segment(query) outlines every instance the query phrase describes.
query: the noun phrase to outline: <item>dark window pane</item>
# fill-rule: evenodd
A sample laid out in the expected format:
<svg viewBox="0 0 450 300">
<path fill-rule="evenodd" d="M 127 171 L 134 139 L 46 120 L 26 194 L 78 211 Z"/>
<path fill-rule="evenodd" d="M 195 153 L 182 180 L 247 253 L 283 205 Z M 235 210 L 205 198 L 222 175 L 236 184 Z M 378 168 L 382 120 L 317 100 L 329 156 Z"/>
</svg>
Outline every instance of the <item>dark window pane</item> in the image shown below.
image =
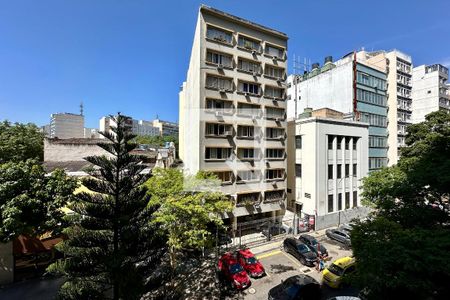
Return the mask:
<svg viewBox="0 0 450 300">
<path fill-rule="evenodd" d="M 353 207 L 357 207 L 357 191 L 353 191 Z"/>
<path fill-rule="evenodd" d="M 329 214 L 331 212 L 333 212 L 333 195 L 328 195 L 328 210 Z"/>
<path fill-rule="evenodd" d="M 342 169 L 342 165 L 340 164 L 338 164 L 337 167 L 337 178 L 341 178 L 342 176 L 342 171 L 341 173 Z"/>
<path fill-rule="evenodd" d="M 342 193 L 338 193 L 338 210 L 342 210 Z"/>
<path fill-rule="evenodd" d="M 333 144 L 334 136 L 330 135 L 328 137 L 328 148 L 329 150 L 333 149 Z"/>
<path fill-rule="evenodd" d="M 296 149 L 302 149 L 302 137 L 300 136 L 296 136 L 295 139 Z"/>
<path fill-rule="evenodd" d="M 328 179 L 333 179 L 333 165 L 328 165 Z"/>
<path fill-rule="evenodd" d="M 346 209 L 350 208 L 350 194 L 351 193 L 347 192 L 345 194 L 346 199 L 345 197 L 345 207 Z"/>
<path fill-rule="evenodd" d="M 301 164 L 296 164 L 295 169 L 296 177 L 297 177 L 301 178 L 302 174 L 302 171 Z"/>
<path fill-rule="evenodd" d="M 349 170 L 350 165 L 349 164 L 345 164 L 345 177 L 349 177 L 350 173 L 350 168 Z"/>
</svg>

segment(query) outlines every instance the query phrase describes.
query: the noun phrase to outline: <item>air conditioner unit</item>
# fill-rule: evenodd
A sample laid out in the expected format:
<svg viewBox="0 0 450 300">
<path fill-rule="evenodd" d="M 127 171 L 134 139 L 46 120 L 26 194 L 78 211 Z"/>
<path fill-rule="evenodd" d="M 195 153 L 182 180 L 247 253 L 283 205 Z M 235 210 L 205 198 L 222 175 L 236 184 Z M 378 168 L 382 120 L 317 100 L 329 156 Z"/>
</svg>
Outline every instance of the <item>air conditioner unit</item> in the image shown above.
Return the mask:
<svg viewBox="0 0 450 300">
<path fill-rule="evenodd" d="M 228 130 L 229 131 L 225 131 L 224 134 L 227 136 L 231 136 L 232 135 L 232 131 Z"/>
<path fill-rule="evenodd" d="M 252 120 L 256 120 L 257 116 L 255 115 L 250 116 L 252 117 Z"/>
<path fill-rule="evenodd" d="M 254 56 L 256 54 L 256 50 L 252 50 L 251 52 Z"/>
<path fill-rule="evenodd" d="M 272 56 L 273 61 L 274 60 L 277 60 L 279 58 L 276 56 Z"/>
<path fill-rule="evenodd" d="M 215 116 L 223 116 L 223 111 L 216 111 L 215 114 Z"/>
<path fill-rule="evenodd" d="M 221 64 L 220 63 L 217 67 L 218 71 L 219 70 L 223 69 L 223 65 Z"/>
<path fill-rule="evenodd" d="M 245 96 L 249 96 L 249 93 L 247 92 L 244 93 Z"/>
<path fill-rule="evenodd" d="M 277 80 L 277 83 L 281 83 L 282 81 L 279 77 Z"/>
<path fill-rule="evenodd" d="M 276 122 L 280 122 L 281 120 L 282 119 L 278 117 L 276 118 L 275 119 Z"/>
<path fill-rule="evenodd" d="M 225 93 L 227 91 L 223 88 L 219 88 L 219 92 L 221 93 Z"/>
<path fill-rule="evenodd" d="M 254 77 L 258 75 L 258 73 L 257 72 L 253 72 L 253 75 Z"/>
</svg>

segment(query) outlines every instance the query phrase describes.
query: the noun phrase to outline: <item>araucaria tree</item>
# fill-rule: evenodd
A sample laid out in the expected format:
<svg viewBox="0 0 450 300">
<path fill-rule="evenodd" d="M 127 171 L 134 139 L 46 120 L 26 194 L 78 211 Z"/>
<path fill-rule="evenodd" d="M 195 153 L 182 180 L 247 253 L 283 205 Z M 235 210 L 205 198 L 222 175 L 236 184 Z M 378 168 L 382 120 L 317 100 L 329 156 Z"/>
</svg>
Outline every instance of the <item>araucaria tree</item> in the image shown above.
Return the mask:
<svg viewBox="0 0 450 300">
<path fill-rule="evenodd" d="M 119 115 L 113 117 L 118 127 L 112 128 L 113 134 L 103 133 L 107 142 L 98 144 L 110 155 L 88 157 L 85 159 L 94 165 L 89 172 L 90 176 L 82 180 L 83 185 L 91 191 L 78 194 L 78 200 L 71 208 L 75 213 L 73 225 L 65 231 L 69 239 L 57 245 L 58 250 L 64 253 L 65 258 L 50 266 L 49 271 L 65 275 L 67 280 L 60 289 L 59 296 L 64 299 L 138 299 L 142 295 L 147 270 L 151 271 L 161 255 L 164 244 L 156 233 L 151 221 L 155 206 L 148 207 L 149 197 L 143 184 L 149 177 L 142 172 L 146 166 L 141 163 L 141 158 L 130 153 L 137 145 L 130 142 L 134 137 L 126 127 L 127 116 Z"/>
</svg>

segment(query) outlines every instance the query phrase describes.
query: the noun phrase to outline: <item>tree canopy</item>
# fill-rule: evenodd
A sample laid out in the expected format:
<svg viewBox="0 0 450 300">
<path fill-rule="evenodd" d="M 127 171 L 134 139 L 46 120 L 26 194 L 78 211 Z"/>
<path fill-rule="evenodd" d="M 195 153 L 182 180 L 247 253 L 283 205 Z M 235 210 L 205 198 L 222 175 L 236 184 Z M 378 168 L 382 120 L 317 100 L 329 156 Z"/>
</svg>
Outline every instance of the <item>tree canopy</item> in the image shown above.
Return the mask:
<svg viewBox="0 0 450 300">
<path fill-rule="evenodd" d="M 44 135 L 37 126 L 31 123 L 25 124 L 18 123 L 12 124 L 8 121 L 0 122 L 0 163 L 24 161 L 28 159 L 35 159 L 39 161 L 43 161 L 43 141 Z"/>
<path fill-rule="evenodd" d="M 24 162 L 10 162 L 0 165 L 0 242 L 6 242 L 13 239 L 21 234 L 36 236 L 47 231 L 51 231 L 57 233 L 63 229 L 66 224 L 64 214 L 60 209 L 74 199 L 73 193 L 77 185 L 77 181 L 67 176 L 63 170 L 56 170 L 48 176 L 41 165 L 32 160 L 28 160 Z"/>
<path fill-rule="evenodd" d="M 358 267 L 357 273 L 354 279 L 361 287 L 366 287 L 372 299 L 398 299 L 404 297 L 411 299 L 444 299 L 450 292 L 448 285 L 450 278 L 450 272 L 447 267 L 450 262 L 449 196 L 450 182 L 450 114 L 440 111 L 428 115 L 425 122 L 409 126 L 406 142 L 407 146 L 402 149 L 398 164 L 372 173 L 363 180 L 362 193 L 364 201 L 375 208 L 375 213 L 368 221 L 358 224 L 352 232 L 352 244 Z"/>
</svg>

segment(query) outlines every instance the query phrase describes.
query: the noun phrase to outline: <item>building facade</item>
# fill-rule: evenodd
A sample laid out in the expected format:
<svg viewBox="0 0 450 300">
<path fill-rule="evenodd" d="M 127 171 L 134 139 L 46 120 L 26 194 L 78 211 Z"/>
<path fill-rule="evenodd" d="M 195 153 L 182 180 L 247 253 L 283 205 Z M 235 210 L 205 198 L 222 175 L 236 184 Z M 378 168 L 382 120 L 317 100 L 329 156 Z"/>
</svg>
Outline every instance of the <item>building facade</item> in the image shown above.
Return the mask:
<svg viewBox="0 0 450 300">
<path fill-rule="evenodd" d="M 361 179 L 368 174 L 368 148 L 369 124 L 343 119 L 343 114 L 339 115 L 335 111 L 325 110 L 304 113 L 300 119 L 288 121 L 288 157 L 287 190 L 288 208 L 297 214 L 301 213 L 301 217 L 313 217 L 316 221 L 316 230 L 335 224 L 331 217 L 343 211 L 360 207 L 360 193 Z"/>
<path fill-rule="evenodd" d="M 50 125 L 50 137 L 53 138 L 67 139 L 68 138 L 84 138 L 84 116 L 80 114 L 64 113 L 57 113 L 55 114 L 51 114 Z"/>
<path fill-rule="evenodd" d="M 315 109 L 325 107 L 342 112 L 354 120 L 369 123 L 369 170 L 373 171 L 387 165 L 388 138 L 387 123 L 388 110 L 387 105 L 387 78 L 385 70 L 367 61 L 365 56 L 354 52 L 333 63 L 331 57 L 326 57 L 324 66 L 320 67 L 318 63 L 314 64 L 311 71 L 302 75 L 289 75 L 288 80 L 288 102 L 287 106 L 288 118 L 298 118 L 299 113 L 306 108 Z"/>
<path fill-rule="evenodd" d="M 228 14 L 206 6 L 201 6 L 195 32 L 187 78 L 180 91 L 180 133 L 179 137 L 180 149 L 180 157 L 183 161 L 186 174 L 194 174 L 200 170 L 207 170 L 215 173 L 222 181 L 221 190 L 234 201 L 235 207 L 229 220 L 233 224 L 270 217 L 277 217 L 283 214 L 286 196 L 286 164 L 285 137 L 286 133 L 285 90 L 287 50 L 287 36 L 283 33 Z"/>
<path fill-rule="evenodd" d="M 153 122 L 149 121 L 141 120 L 137 120 L 130 118 L 127 120 L 127 124 L 133 134 L 140 136 L 160 136 L 160 132 L 159 127 L 153 126 Z M 100 132 L 111 132 L 111 126 L 116 126 L 115 122 L 109 117 L 102 117 L 99 122 L 99 126 Z"/>
<path fill-rule="evenodd" d="M 422 65 L 414 68 L 412 76 L 413 86 L 412 92 L 413 102 L 412 106 L 413 110 L 412 119 L 413 123 L 417 123 L 425 121 L 425 116 L 432 112 L 440 110 L 450 111 L 450 89 L 448 83 L 448 68 L 438 64 L 432 65 Z"/>
<path fill-rule="evenodd" d="M 159 134 L 162 136 L 178 136 L 179 134 L 179 126 L 177 123 L 165 121 L 158 119 L 156 119 L 152 121 L 152 126 L 153 126 L 159 130 Z"/>
</svg>

